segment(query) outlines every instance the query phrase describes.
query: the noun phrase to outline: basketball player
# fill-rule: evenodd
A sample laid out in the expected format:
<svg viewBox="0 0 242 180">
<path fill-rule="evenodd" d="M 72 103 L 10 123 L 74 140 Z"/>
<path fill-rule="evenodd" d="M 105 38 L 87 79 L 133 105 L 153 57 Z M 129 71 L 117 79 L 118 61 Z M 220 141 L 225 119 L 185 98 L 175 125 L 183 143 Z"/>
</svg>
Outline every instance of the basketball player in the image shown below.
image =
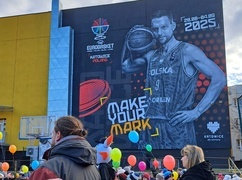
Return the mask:
<svg viewBox="0 0 242 180">
<path fill-rule="evenodd" d="M 175 38 L 173 33 L 176 27 L 176 23 L 174 21 L 171 13 L 166 11 L 161 10 L 154 13 L 151 19 L 151 27 L 159 44 L 158 49 L 152 50 L 143 55 L 138 55 L 134 56 L 131 52 L 128 58 L 122 59 L 122 69 L 123 73 L 132 73 L 140 71 L 145 67 L 147 68 L 146 81 L 146 88 L 151 88 L 152 92 L 146 91 L 148 107 L 146 111 L 146 116 L 151 119 L 149 122 L 152 128 L 141 131 L 140 138 L 140 144 L 151 144 L 154 149 L 179 149 L 188 144 L 192 144 L 196 145 L 196 139 L 193 121 L 195 120 L 213 104 L 226 84 L 226 79 L 224 74 L 218 66 L 212 61 L 196 46 L 183 42 L 179 41 Z M 210 84 L 204 96 L 194 109 L 193 107 L 196 85 L 199 71 L 211 79 Z M 157 127 L 160 135 L 152 137 L 151 136 Z M 124 48 L 128 48 L 126 43 Z"/>
</svg>

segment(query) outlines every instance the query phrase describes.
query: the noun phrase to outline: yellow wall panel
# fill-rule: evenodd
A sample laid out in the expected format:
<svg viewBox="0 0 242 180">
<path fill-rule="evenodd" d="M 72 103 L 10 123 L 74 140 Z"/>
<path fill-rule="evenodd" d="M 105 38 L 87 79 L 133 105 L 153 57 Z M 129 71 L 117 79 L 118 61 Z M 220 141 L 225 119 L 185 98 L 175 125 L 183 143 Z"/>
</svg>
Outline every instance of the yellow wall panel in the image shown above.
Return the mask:
<svg viewBox="0 0 242 180">
<path fill-rule="evenodd" d="M 18 20 L 18 30 L 17 35 L 18 33 L 18 39 L 32 38 L 41 37 L 41 36 L 45 37 L 50 35 L 50 13 L 44 13 L 40 14 L 20 16 Z"/>
<path fill-rule="evenodd" d="M 6 18 L 0 18 L 0 43 L 1 41 L 10 40 L 15 40 L 17 36 L 17 24 L 18 18 L 16 17 L 10 17 Z"/>
<path fill-rule="evenodd" d="M 41 14 L 28 15 L 5 18 L 0 18 L 0 73 L 0 93 L 4 93 L 4 97 L 0 96 L 0 105 L 10 105 L 15 109 L 11 112 L 0 112 L 0 118 L 6 118 L 6 143 L 16 145 L 18 150 L 22 150 L 29 145 L 29 140 L 19 140 L 20 120 L 22 116 L 42 116 L 47 114 L 47 103 L 49 56 L 50 26 L 50 13 L 39 13 Z M 6 37 L 6 32 L 9 34 Z"/>
<path fill-rule="evenodd" d="M 14 75 L 15 67 L 16 45 L 16 41 L 0 41 L 0 101 L 1 103 L 0 104 L 6 106 L 12 106 L 13 100 L 13 95 L 14 79 L 15 73 Z"/>
</svg>

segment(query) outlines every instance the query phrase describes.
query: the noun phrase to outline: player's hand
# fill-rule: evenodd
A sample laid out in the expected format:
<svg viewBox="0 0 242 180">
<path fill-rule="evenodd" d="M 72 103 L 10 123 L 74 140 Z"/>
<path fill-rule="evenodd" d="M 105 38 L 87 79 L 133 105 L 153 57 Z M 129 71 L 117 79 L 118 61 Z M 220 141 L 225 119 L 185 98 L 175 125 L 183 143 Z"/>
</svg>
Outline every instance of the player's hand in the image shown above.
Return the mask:
<svg viewBox="0 0 242 180">
<path fill-rule="evenodd" d="M 186 111 L 180 111 L 176 112 L 176 113 L 171 119 L 169 122 L 172 126 L 176 126 L 182 124 L 183 124 L 194 121 L 196 119 L 199 117 L 199 113 L 195 110 L 188 110 Z"/>
</svg>

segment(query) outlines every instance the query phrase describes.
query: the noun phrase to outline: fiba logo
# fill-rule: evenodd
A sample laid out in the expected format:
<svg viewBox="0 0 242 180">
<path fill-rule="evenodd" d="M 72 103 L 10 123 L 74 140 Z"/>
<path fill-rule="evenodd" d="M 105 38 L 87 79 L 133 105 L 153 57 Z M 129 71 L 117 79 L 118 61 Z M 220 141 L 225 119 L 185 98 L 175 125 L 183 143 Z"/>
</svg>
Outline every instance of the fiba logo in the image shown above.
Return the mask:
<svg viewBox="0 0 242 180">
<path fill-rule="evenodd" d="M 107 37 L 103 35 L 108 31 L 109 27 L 108 21 L 106 19 L 100 18 L 95 20 L 94 21 L 91 28 L 93 33 L 97 36 L 93 39 L 97 40 L 98 45 L 99 44 L 103 44 L 104 41 L 102 40 L 106 38 Z"/>
</svg>

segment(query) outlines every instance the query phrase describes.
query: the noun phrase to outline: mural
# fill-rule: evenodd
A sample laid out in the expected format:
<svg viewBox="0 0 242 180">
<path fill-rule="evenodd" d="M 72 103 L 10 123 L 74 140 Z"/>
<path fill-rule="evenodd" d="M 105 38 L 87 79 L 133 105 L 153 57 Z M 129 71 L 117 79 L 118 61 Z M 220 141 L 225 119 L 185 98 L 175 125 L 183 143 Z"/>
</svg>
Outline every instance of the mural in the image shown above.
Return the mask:
<svg viewBox="0 0 242 180">
<path fill-rule="evenodd" d="M 132 2 L 84 8 L 68 10 L 63 11 L 63 26 L 70 26 L 74 29 L 75 35 L 74 43 L 73 115 L 80 117 L 89 131 L 89 138 L 91 142 L 95 139 L 111 134 L 115 136 L 115 145 L 122 149 L 143 149 L 149 144 L 154 149 L 179 149 L 188 144 L 196 144 L 204 148 L 230 148 L 229 124 L 227 101 L 225 51 L 222 6 L 222 0 L 216 0 L 212 1 L 186 0 L 177 1 L 173 0 L 143 0 Z"/>
</svg>

